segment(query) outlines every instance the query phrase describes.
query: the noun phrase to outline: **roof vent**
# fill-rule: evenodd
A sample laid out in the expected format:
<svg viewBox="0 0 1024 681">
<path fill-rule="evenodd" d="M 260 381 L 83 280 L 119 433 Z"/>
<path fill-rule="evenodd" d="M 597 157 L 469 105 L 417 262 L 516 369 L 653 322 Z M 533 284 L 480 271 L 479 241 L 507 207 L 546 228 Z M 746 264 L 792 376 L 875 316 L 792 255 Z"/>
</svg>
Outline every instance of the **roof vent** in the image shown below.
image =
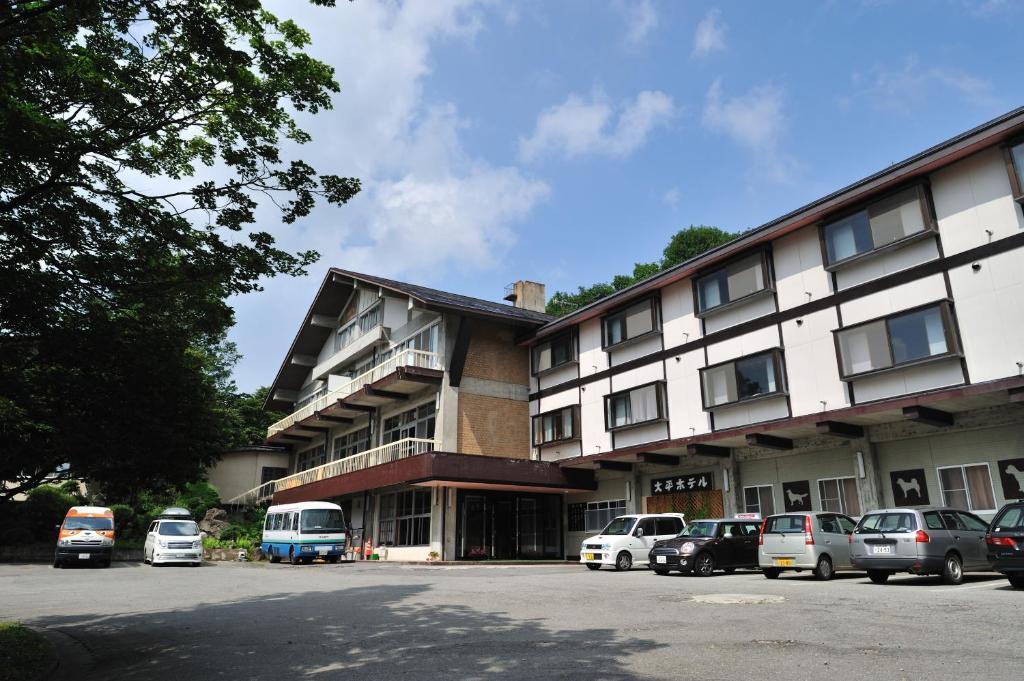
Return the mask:
<svg viewBox="0 0 1024 681">
<path fill-rule="evenodd" d="M 506 286 L 504 299 L 512 303 L 515 307 L 541 313 L 545 312 L 545 284 L 523 280 L 520 280 Z"/>
</svg>

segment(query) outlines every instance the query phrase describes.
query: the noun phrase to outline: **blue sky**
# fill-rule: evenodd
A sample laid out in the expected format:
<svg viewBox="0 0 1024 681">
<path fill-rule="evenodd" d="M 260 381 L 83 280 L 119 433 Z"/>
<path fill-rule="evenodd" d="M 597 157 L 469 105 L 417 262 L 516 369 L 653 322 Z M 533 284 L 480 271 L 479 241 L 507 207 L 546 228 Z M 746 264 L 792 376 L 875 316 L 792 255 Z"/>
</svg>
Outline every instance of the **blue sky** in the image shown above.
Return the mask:
<svg viewBox="0 0 1024 681">
<path fill-rule="evenodd" d="M 549 294 L 630 272 L 634 262 L 656 260 L 673 232 L 691 224 L 710 224 L 731 231 L 748 229 L 1024 103 L 1019 45 L 1024 2 L 936 0 L 929 2 L 734 2 L 580 1 L 496 3 L 465 0 L 341 3 L 333 10 L 280 0 L 269 8 L 311 30 L 311 54 L 333 65 L 342 88 L 333 111 L 302 120 L 315 142 L 287 153 L 311 161 L 319 170 L 363 178 L 364 190 L 348 207 L 318 209 L 299 225 L 279 226 L 268 209 L 261 224 L 289 250 L 313 248 L 323 256 L 307 278 L 270 280 L 263 291 L 233 300 L 238 323 L 230 336 L 244 355 L 234 374 L 241 390 L 271 383 L 327 267 L 338 266 L 499 300 L 505 284 L 522 277 L 546 283 Z"/>
</svg>

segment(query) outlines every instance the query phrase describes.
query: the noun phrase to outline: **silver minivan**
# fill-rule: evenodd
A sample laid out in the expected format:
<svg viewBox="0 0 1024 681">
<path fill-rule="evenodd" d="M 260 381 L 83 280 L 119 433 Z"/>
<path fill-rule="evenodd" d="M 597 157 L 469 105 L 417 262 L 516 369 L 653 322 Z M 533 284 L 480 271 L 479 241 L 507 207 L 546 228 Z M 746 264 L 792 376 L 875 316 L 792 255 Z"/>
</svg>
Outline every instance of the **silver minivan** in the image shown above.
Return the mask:
<svg viewBox="0 0 1024 681">
<path fill-rule="evenodd" d="M 930 507 L 926 508 L 899 508 L 874 511 L 863 516 L 851 536 L 851 560 L 855 568 L 866 570 L 871 581 L 882 585 L 895 572 L 909 572 L 917 575 L 938 574 L 946 584 L 961 584 L 965 571 L 989 571 L 985 540 L 988 524 L 980 518 L 966 511 L 949 508 Z"/>
<path fill-rule="evenodd" d="M 758 563 L 766 579 L 776 579 L 785 570 L 811 570 L 819 580 L 828 580 L 832 578 L 836 570 L 849 570 L 853 568 L 850 562 L 849 537 L 857 523 L 851 518 L 842 514 L 831 512 L 814 512 L 810 513 L 786 513 L 769 516 L 764 520 L 759 538 Z"/>
</svg>

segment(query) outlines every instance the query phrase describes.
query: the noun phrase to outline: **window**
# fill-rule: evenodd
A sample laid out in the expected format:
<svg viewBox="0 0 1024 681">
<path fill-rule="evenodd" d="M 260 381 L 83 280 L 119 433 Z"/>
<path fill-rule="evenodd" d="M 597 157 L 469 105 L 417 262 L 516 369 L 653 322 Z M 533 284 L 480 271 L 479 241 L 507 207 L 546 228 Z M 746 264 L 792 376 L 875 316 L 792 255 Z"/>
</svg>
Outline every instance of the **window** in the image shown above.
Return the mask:
<svg viewBox="0 0 1024 681">
<path fill-rule="evenodd" d="M 567 532 L 582 532 L 586 530 L 586 513 L 587 503 L 572 503 L 567 505 L 567 514 L 568 518 L 567 527 Z"/>
<path fill-rule="evenodd" d="M 533 417 L 533 441 L 535 446 L 540 446 L 580 438 L 578 426 L 579 419 L 578 414 L 579 406 L 570 406 Z"/>
<path fill-rule="evenodd" d="M 319 509 L 309 509 L 301 511 L 301 517 L 297 514 L 293 514 L 293 530 L 301 523 L 301 533 L 308 534 L 344 532 L 345 528 L 344 516 L 339 509 L 323 508 Z"/>
<path fill-rule="evenodd" d="M 622 310 L 612 313 L 603 319 L 603 347 L 608 348 L 619 345 L 660 329 L 658 303 L 656 298 L 648 298 Z"/>
<path fill-rule="evenodd" d="M 606 417 L 606 430 L 612 430 L 661 420 L 665 418 L 664 384 L 659 382 L 650 384 L 610 395 L 605 397 Z"/>
<path fill-rule="evenodd" d="M 852 476 L 843 478 L 823 479 L 818 480 L 820 504 L 821 510 L 856 516 L 860 515 L 860 510 L 856 480 Z"/>
<path fill-rule="evenodd" d="M 993 531 L 999 532 L 1002 531 L 1024 531 L 1024 507 L 1018 507 L 1006 508 L 992 523 Z"/>
<path fill-rule="evenodd" d="M 793 534 L 805 532 L 805 525 L 804 516 L 790 515 L 781 515 L 768 518 L 765 527 L 765 533 Z"/>
<path fill-rule="evenodd" d="M 657 526 L 654 518 L 643 518 L 638 524 L 638 529 L 642 530 L 643 534 L 642 536 L 652 537 L 657 535 Z"/>
<path fill-rule="evenodd" d="M 678 535 L 683 529 L 683 524 L 681 519 L 676 517 L 661 517 L 656 519 L 656 532 L 658 536 L 671 535 Z"/>
<path fill-rule="evenodd" d="M 959 352 L 953 325 L 952 312 L 947 301 L 836 331 L 843 379 L 868 373 L 915 363 L 937 357 L 953 356 Z"/>
<path fill-rule="evenodd" d="M 603 529 L 614 519 L 622 515 L 626 512 L 626 500 L 611 500 L 613 501 L 590 502 L 586 504 L 586 514 L 585 523 L 586 531 L 591 532 L 599 532 Z"/>
<path fill-rule="evenodd" d="M 737 261 L 709 274 L 699 277 L 696 282 L 697 308 L 699 313 L 704 313 L 748 297 L 765 290 L 770 290 L 767 284 L 769 280 L 767 265 L 767 252 L 762 251 Z"/>
<path fill-rule="evenodd" d="M 1010 181 L 1014 199 L 1020 203 L 1024 203 L 1024 141 L 1019 141 L 1006 148 L 1006 155 L 1007 169 L 1010 176 Z"/>
<path fill-rule="evenodd" d="M 744 511 L 748 513 L 757 513 L 764 517 L 774 514 L 774 505 L 773 488 L 771 485 L 744 487 Z"/>
<path fill-rule="evenodd" d="M 382 301 L 378 300 L 367 309 L 347 323 L 340 327 L 335 336 L 334 351 L 339 351 L 382 323 L 383 317 L 383 306 Z"/>
<path fill-rule="evenodd" d="M 823 232 L 827 261 L 829 266 L 840 264 L 890 245 L 896 244 L 933 230 L 929 213 L 926 209 L 925 187 L 915 186 L 883 199 L 853 214 L 824 225 Z"/>
<path fill-rule="evenodd" d="M 923 515 L 927 529 L 938 530 L 946 529 L 937 511 L 930 512 L 925 512 Z"/>
<path fill-rule="evenodd" d="M 430 519 L 431 489 L 420 489 L 400 492 L 383 496 L 381 500 L 380 525 L 378 545 L 391 546 L 421 546 L 430 544 Z"/>
<path fill-rule="evenodd" d="M 994 492 L 990 475 L 988 464 L 983 463 L 943 467 L 937 468 L 944 504 L 948 506 L 973 511 L 990 511 L 995 510 Z"/>
<path fill-rule="evenodd" d="M 263 466 L 261 469 L 261 485 L 283 477 L 287 476 L 287 468 L 281 467 L 275 467 Z"/>
<path fill-rule="evenodd" d="M 433 439 L 435 427 L 435 406 L 433 401 L 385 419 L 382 432 L 382 443 L 386 444 L 407 438 Z"/>
<path fill-rule="evenodd" d="M 370 434 L 370 429 L 368 427 L 337 437 L 334 441 L 333 460 L 336 460 L 349 457 L 367 450 L 369 448 Z"/>
<path fill-rule="evenodd" d="M 572 363 L 577 362 L 577 354 L 575 333 L 571 332 L 533 347 L 532 352 L 532 373 L 536 375 L 555 368 Z"/>
<path fill-rule="evenodd" d="M 905 533 L 914 532 L 918 527 L 913 513 L 879 513 L 866 515 L 862 518 L 855 531 L 859 534 L 890 533 Z"/>
<path fill-rule="evenodd" d="M 733 403 L 783 392 L 781 352 L 777 350 L 772 350 L 701 370 L 704 406 L 705 410 Z"/>
<path fill-rule="evenodd" d="M 296 472 L 301 472 L 327 463 L 325 445 L 320 445 L 300 453 L 296 456 Z"/>
</svg>

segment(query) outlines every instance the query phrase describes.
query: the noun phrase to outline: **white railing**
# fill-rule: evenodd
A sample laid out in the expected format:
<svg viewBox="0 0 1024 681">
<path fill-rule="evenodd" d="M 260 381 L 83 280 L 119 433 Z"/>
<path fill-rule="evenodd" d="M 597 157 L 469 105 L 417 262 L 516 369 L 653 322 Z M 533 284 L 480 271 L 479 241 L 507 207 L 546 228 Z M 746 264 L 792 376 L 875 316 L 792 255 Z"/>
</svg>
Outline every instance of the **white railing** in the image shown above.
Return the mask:
<svg viewBox="0 0 1024 681">
<path fill-rule="evenodd" d="M 433 451 L 435 447 L 434 439 L 406 438 L 313 468 L 263 484 L 229 500 L 227 504 L 249 505 L 256 504 L 269 500 L 276 492 L 304 485 L 402 459 Z"/>
<path fill-rule="evenodd" d="M 441 366 L 440 359 L 437 353 L 406 349 L 347 382 L 337 389 L 328 392 L 298 409 L 269 427 L 267 433 L 268 438 L 309 417 L 338 400 L 353 394 L 366 385 L 377 381 L 396 371 L 399 367 L 410 366 L 422 368 L 437 369 Z"/>
</svg>

